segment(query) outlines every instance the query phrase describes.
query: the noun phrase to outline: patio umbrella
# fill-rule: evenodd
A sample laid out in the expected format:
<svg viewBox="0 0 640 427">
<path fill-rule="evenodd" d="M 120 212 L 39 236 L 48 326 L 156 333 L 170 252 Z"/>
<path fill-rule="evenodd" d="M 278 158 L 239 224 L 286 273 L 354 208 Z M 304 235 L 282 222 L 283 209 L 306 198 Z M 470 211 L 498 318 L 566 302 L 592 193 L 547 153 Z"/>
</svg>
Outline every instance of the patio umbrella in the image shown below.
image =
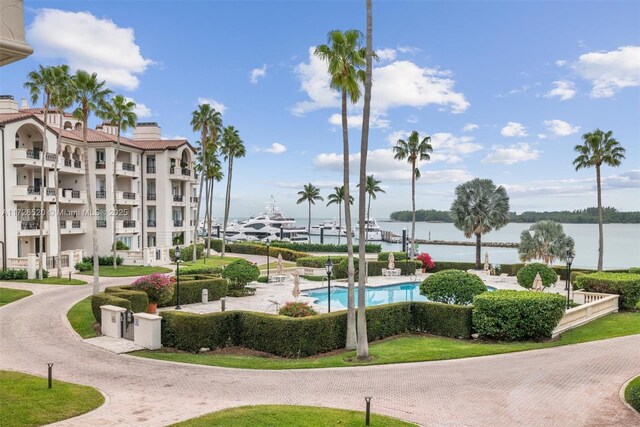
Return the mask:
<svg viewBox="0 0 640 427">
<path fill-rule="evenodd" d="M 283 259 L 281 254 L 279 252 L 277 260 L 277 273 L 278 275 L 282 275 L 284 272 Z"/>
<path fill-rule="evenodd" d="M 484 271 L 488 271 L 490 270 L 489 263 L 489 256 L 488 252 L 485 253 L 484 264 Z"/>
<path fill-rule="evenodd" d="M 390 252 L 388 258 L 388 269 L 390 270 L 394 270 L 395 268 L 395 258 L 393 252 Z"/>
<path fill-rule="evenodd" d="M 296 271 L 293 276 L 293 280 L 294 286 L 292 293 L 293 297 L 297 300 L 300 294 L 300 277 L 298 272 Z"/>
<path fill-rule="evenodd" d="M 543 290 L 543 285 L 541 277 L 539 273 L 537 273 L 533 283 L 532 289 L 535 291 L 542 292 Z"/>
</svg>

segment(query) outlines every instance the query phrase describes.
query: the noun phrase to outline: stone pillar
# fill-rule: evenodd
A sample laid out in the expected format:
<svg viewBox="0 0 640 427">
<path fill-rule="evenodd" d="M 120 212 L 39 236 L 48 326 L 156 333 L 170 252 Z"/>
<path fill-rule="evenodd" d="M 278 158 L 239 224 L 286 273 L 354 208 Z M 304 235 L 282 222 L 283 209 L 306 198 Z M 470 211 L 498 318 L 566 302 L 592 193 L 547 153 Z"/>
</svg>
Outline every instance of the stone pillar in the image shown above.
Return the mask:
<svg viewBox="0 0 640 427">
<path fill-rule="evenodd" d="M 161 316 L 145 313 L 133 313 L 134 321 L 134 342 L 135 344 L 148 349 L 153 350 L 161 348 Z"/>
<path fill-rule="evenodd" d="M 35 279 L 36 277 L 36 273 L 38 269 L 38 260 L 35 254 L 30 252 L 27 256 L 27 265 L 28 279 Z"/>
<path fill-rule="evenodd" d="M 105 305 L 100 307 L 101 311 L 101 326 L 103 335 L 115 338 L 122 338 L 122 329 L 121 324 L 123 320 L 122 316 L 127 310 L 126 308 L 110 305 Z"/>
</svg>

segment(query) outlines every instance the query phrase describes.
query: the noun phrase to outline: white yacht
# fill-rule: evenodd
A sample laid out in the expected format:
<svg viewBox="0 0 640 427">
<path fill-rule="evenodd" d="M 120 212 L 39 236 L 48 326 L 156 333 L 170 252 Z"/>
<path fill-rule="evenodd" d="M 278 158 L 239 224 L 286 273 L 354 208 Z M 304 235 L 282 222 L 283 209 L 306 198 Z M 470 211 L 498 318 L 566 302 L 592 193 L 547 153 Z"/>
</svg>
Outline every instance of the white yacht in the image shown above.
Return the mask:
<svg viewBox="0 0 640 427">
<path fill-rule="evenodd" d="M 369 218 L 369 220 L 365 220 L 366 228 L 366 241 L 382 241 L 383 239 L 382 230 L 378 224 L 375 218 Z M 356 222 L 356 226 L 354 228 L 354 235 L 356 239 L 359 237 L 359 226 Z"/>
<path fill-rule="evenodd" d="M 321 229 L 323 229 L 323 236 L 337 236 L 339 235 L 347 237 L 347 233 L 346 229 L 343 225 L 341 228 L 337 219 L 330 220 L 324 221 L 317 225 L 312 226 L 310 233 L 312 235 L 321 235 Z"/>
<path fill-rule="evenodd" d="M 275 240 L 292 241 L 308 241 L 308 232 L 306 228 L 297 226 L 294 219 L 285 217 L 281 212 L 275 201 L 272 197 L 269 203 L 267 204 L 263 213 L 243 221 L 236 221 L 228 223 L 226 234 L 229 240 L 239 240 L 243 239 L 248 241 L 269 239 L 273 241 Z"/>
</svg>

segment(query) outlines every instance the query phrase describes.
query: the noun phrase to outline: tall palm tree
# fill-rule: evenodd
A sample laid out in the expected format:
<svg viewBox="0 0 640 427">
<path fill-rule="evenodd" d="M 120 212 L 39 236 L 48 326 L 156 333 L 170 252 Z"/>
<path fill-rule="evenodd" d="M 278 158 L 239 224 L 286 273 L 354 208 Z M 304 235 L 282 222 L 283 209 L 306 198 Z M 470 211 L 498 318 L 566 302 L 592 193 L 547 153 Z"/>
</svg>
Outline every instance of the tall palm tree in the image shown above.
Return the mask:
<svg viewBox="0 0 640 427">
<path fill-rule="evenodd" d="M 323 201 L 324 199 L 320 195 L 320 189 L 310 183 L 303 186 L 303 190 L 298 192 L 299 199 L 297 200 L 297 204 L 300 204 L 304 202 L 308 202 L 308 209 L 309 213 L 308 220 L 308 229 L 310 232 L 311 226 L 311 205 L 314 204 L 315 206 L 315 201 L 318 200 Z M 311 238 L 309 232 L 309 243 L 311 243 Z"/>
<path fill-rule="evenodd" d="M 476 178 L 456 186 L 455 193 L 456 197 L 451 206 L 450 215 L 456 228 L 462 231 L 466 238 L 476 235 L 476 257 L 475 268 L 480 270 L 481 248 L 481 235 L 501 228 L 509 222 L 509 198 L 504 187 L 500 186 L 496 187 L 492 180 Z"/>
<path fill-rule="evenodd" d="M 337 204 L 339 209 L 339 214 L 338 237 L 338 244 L 340 244 L 341 233 L 342 229 L 342 210 L 341 206 L 345 198 L 344 185 L 339 187 L 334 187 L 334 193 L 330 194 L 327 198 L 328 201 L 327 206 L 333 204 Z M 353 204 L 354 200 L 353 196 L 349 196 L 349 204 Z M 352 230 L 347 230 L 349 234 Z"/>
<path fill-rule="evenodd" d="M 116 207 L 116 200 L 117 188 L 116 183 L 117 175 L 116 171 L 117 159 L 120 148 L 121 131 L 125 131 L 136 126 L 137 120 L 137 116 L 134 111 L 137 105 L 132 101 L 128 100 L 123 95 L 116 95 L 110 102 L 106 104 L 104 110 L 98 111 L 97 115 L 104 120 L 117 127 L 117 139 L 116 148 L 113 160 L 113 207 L 112 212 L 117 212 Z M 113 261 L 113 269 L 117 268 L 116 255 L 116 216 L 113 215 L 112 253 Z"/>
<path fill-rule="evenodd" d="M 220 182 L 224 177 L 221 163 L 212 145 L 209 145 L 205 154 L 203 175 L 204 173 L 206 177 L 205 185 L 206 187 L 206 202 L 205 221 L 207 225 L 207 257 L 210 256 L 211 245 L 212 223 L 213 208 L 212 204 L 213 200 L 213 192 L 215 182 Z"/>
<path fill-rule="evenodd" d="M 371 199 L 377 199 L 377 193 L 385 193 L 387 192 L 378 185 L 382 182 L 375 179 L 374 175 L 366 176 L 365 195 L 368 199 L 367 204 L 366 219 L 368 224 L 370 220 L 370 209 Z M 365 244 L 366 242 L 366 232 L 365 234 Z M 360 184 L 357 185 L 360 187 Z"/>
<path fill-rule="evenodd" d="M 403 160 L 407 159 L 411 166 L 412 202 L 412 224 L 410 256 L 413 260 L 415 249 L 415 224 L 416 220 L 415 213 L 416 209 L 415 204 L 415 188 L 416 180 L 420 178 L 420 171 L 416 165 L 421 161 L 430 161 L 430 155 L 428 154 L 433 152 L 430 135 L 420 139 L 418 131 L 413 131 L 407 140 L 399 139 L 393 149 L 395 159 L 399 160 Z"/>
<path fill-rule="evenodd" d="M 204 177 L 203 171 L 204 169 L 204 163 L 203 161 L 205 153 L 204 152 L 206 145 L 200 141 L 198 141 L 199 146 L 196 151 L 196 156 L 194 166 L 194 172 L 200 175 L 200 184 L 198 187 L 198 192 L 197 207 L 195 215 L 195 224 L 193 232 L 193 241 L 194 249 L 192 255 L 193 256 L 192 260 L 196 262 L 197 256 L 196 251 L 196 247 L 198 236 L 197 232 L 199 225 L 199 216 L 201 204 L 203 185 L 202 185 Z"/>
<path fill-rule="evenodd" d="M 221 146 L 220 150 L 225 159 L 228 163 L 227 182 L 223 228 L 223 240 L 221 256 L 224 257 L 225 253 L 226 232 L 230 205 L 230 200 L 231 186 L 233 167 L 233 159 L 244 157 L 246 154 L 246 149 L 237 129 L 232 126 L 226 126 L 223 131 Z"/>
<path fill-rule="evenodd" d="M 345 32 L 334 30 L 328 34 L 328 45 L 324 44 L 316 47 L 315 55 L 327 63 L 327 69 L 330 79 L 330 87 L 341 92 L 341 109 L 343 145 L 343 184 L 345 191 L 345 200 L 349 198 L 349 144 L 348 137 L 347 104 L 348 100 L 355 104 L 361 97 L 360 84 L 364 82 L 365 74 L 361 68 L 365 65 L 365 49 L 361 48 L 362 34 L 356 30 L 349 30 Z M 353 260 L 352 223 L 350 205 L 345 203 L 345 218 L 347 233 L 348 271 L 348 307 L 346 349 L 355 349 L 357 341 L 354 293 L 354 264 Z"/>
<path fill-rule="evenodd" d="M 61 65 L 53 68 L 53 77 L 55 81 L 51 95 L 51 105 L 57 109 L 59 114 L 59 125 L 58 134 L 56 140 L 56 147 L 57 163 L 61 158 L 61 143 L 63 128 L 64 114 L 65 110 L 71 107 L 74 101 L 73 86 L 74 82 L 72 77 L 69 73 L 69 67 L 66 65 Z M 56 275 L 59 279 L 62 275 L 61 266 L 62 239 L 61 222 L 61 215 L 56 215 L 57 221 L 57 264 Z M 59 166 L 56 165 L 54 176 L 56 201 L 60 193 L 59 184 Z"/>
<path fill-rule="evenodd" d="M 38 255 L 39 259 L 38 274 L 38 278 L 43 279 L 44 259 L 42 253 L 47 251 L 44 247 L 44 224 L 45 220 L 44 209 L 44 197 L 46 190 L 45 182 L 50 185 L 45 174 L 45 159 L 48 151 L 47 146 L 48 113 L 50 108 L 51 94 L 54 89 L 55 79 L 52 66 L 45 66 L 39 65 L 38 71 L 34 70 L 28 73 L 28 81 L 24 83 L 24 87 L 30 90 L 32 103 L 36 104 L 42 93 L 44 116 L 42 135 L 42 145 L 40 175 L 41 182 L 40 187 L 39 226 L 39 251 Z"/>
<path fill-rule="evenodd" d="M 566 250 L 567 244 L 573 251 L 574 241 L 571 237 L 565 235 L 562 225 L 554 221 L 544 220 L 531 225 L 528 230 L 523 230 L 520 236 L 520 243 L 518 249 L 519 257 L 522 262 L 530 261 L 534 259 L 542 259 L 546 265 L 552 264 L 556 259 L 563 260 L 566 258 Z"/>
<path fill-rule="evenodd" d="M 585 168 L 596 167 L 597 198 L 599 227 L 598 271 L 602 271 L 603 267 L 603 219 L 601 181 L 601 167 L 603 164 L 615 167 L 619 166 L 624 158 L 625 150 L 617 140 L 612 137 L 612 131 L 604 132 L 598 128 L 592 132 L 586 133 L 582 136 L 583 144 L 574 146 L 574 150 L 580 154 L 573 162 L 576 171 Z"/>
<path fill-rule="evenodd" d="M 77 70 L 74 77 L 75 101 L 79 104 L 74 112 L 74 116 L 82 121 L 83 160 L 85 171 L 85 185 L 88 205 L 90 212 L 94 212 L 95 208 L 91 191 L 90 181 L 92 176 L 89 169 L 88 142 L 88 123 L 91 113 L 103 110 L 112 91 L 105 87 L 105 81 L 99 81 L 96 73 L 90 74 L 83 70 Z M 93 271 L 93 295 L 99 293 L 99 282 L 98 237 L 96 220 L 91 217 L 92 229 Z"/>
</svg>

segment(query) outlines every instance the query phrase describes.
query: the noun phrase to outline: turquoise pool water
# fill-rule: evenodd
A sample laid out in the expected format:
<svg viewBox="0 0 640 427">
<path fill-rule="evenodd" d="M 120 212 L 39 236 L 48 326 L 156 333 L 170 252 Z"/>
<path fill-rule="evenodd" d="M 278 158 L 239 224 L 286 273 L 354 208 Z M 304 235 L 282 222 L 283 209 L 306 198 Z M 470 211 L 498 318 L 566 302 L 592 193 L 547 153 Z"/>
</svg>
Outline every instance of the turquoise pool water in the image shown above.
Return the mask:
<svg viewBox="0 0 640 427">
<path fill-rule="evenodd" d="M 416 301 L 427 301 L 426 297 L 420 294 L 419 286 L 420 282 L 409 282 L 392 285 L 377 287 L 367 287 L 365 296 L 366 300 L 366 306 L 372 306 L 397 302 Z M 331 306 L 332 310 L 347 309 L 347 288 L 341 287 L 331 287 Z M 306 296 L 316 299 L 315 304 L 322 306 L 327 306 L 328 295 L 327 294 L 327 288 L 321 288 L 307 291 Z M 355 296 L 357 306 L 358 291 L 356 283 Z M 487 287 L 490 292 L 496 288 Z"/>
</svg>

